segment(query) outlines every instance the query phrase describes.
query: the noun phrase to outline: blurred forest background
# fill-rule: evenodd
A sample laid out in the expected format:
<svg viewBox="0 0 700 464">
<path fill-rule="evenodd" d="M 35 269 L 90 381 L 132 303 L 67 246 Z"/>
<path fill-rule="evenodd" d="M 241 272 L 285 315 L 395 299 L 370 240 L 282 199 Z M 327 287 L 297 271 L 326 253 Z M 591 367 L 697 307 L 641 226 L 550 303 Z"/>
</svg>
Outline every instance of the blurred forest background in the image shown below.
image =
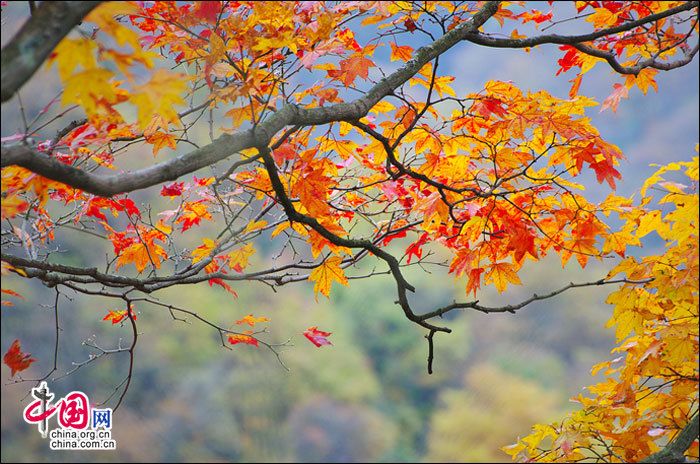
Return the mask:
<svg viewBox="0 0 700 464">
<path fill-rule="evenodd" d="M 269 351 L 244 345 L 224 350 L 216 332 L 200 324 L 174 321 L 166 309 L 136 305 L 140 334 L 134 378 L 125 400 L 113 419 L 116 452 L 52 452 L 36 430 L 21 419 L 31 383 L 14 384 L 6 367 L 2 367 L 2 462 L 259 461 L 341 462 L 346 461 L 502 461 L 508 457 L 498 449 L 528 432 L 533 423 L 556 420 L 575 405 L 567 400 L 595 380 L 589 376 L 590 366 L 608 358 L 615 334 L 603 327 L 612 310 L 603 302 L 611 287 L 570 291 L 551 301 L 533 304 L 514 315 L 453 314 L 448 320 L 455 333 L 436 336 L 434 375 L 426 374 L 427 346 L 423 331 L 408 321 L 394 303 L 395 287 L 387 275 L 351 281 L 349 287 L 334 286 L 329 299 L 314 300 L 311 282 L 282 287 L 276 294 L 260 284 L 237 284 L 238 298 L 205 284 L 172 289 L 157 296 L 228 326 L 248 313 L 270 317 L 271 340 L 293 342 L 282 354 L 287 372 Z M 607 140 L 620 146 L 627 157 L 620 170 L 624 176 L 617 193 L 630 196 L 653 170 L 648 163 L 689 159 L 698 138 L 698 63 L 658 76 L 660 90 L 645 97 L 635 90 L 615 114 L 592 108 L 589 115 Z M 554 77 L 560 52 L 553 46 L 526 52 L 479 48 L 463 44 L 448 52 L 441 61 L 442 73 L 456 76 L 454 87 L 458 93 L 480 90 L 487 79 L 512 80 L 524 90 L 543 88 L 564 99 L 569 89 L 568 76 Z M 24 375 L 31 378 L 50 370 L 53 359 L 53 291 L 34 282 L 12 278 L 11 288 L 27 297 L 2 310 L 2 351 L 17 337 L 38 361 Z M 88 339 L 107 349 L 130 341 L 130 328 L 101 320 L 115 302 L 81 297 L 70 301 L 62 297 L 58 306 L 62 340 L 58 358 L 60 375 L 95 352 L 81 342 Z M 535 293 L 558 288 L 571 281 L 588 281 L 603 278 L 613 263 L 592 261 L 584 271 L 574 262 L 562 270 L 558 256 L 554 256 L 521 272 L 523 286 L 501 295 L 487 288 L 477 296 L 484 304 L 515 303 Z M 127 373 L 127 354 L 103 358 L 48 386 L 60 397 L 73 389 L 85 391 L 94 403 L 108 398 Z M 414 307 L 431 308 L 465 298 L 463 281 L 456 281 L 441 268 L 429 272 L 413 265 L 405 275 L 418 287 Z M 60 255 L 65 264 L 98 265 L 104 261 L 102 240 L 82 234 L 66 233 L 58 237 L 57 248 L 74 251 Z M 21 92 L 27 114 L 34 114 L 56 95 L 59 85 L 52 72 L 43 68 Z M 585 78 L 580 92 L 601 101 L 609 94 L 616 79 L 602 64 Z M 2 9 L 2 43 L 20 26 L 27 5 L 22 1 Z M 22 131 L 17 105 L 10 102 L 2 107 L 2 137 Z M 313 325 L 331 332 L 332 347 L 315 348 L 300 333 Z M 136 202 L 152 203 L 155 209 L 172 207 L 154 188 L 132 195 Z M 274 259 L 270 242 L 261 241 L 252 264 Z M 205 224 L 194 234 L 198 237 L 213 236 L 219 225 Z M 589 182 L 593 196 L 606 197 L 608 188 Z M 401 255 L 409 242 L 403 241 L 393 251 Z M 58 127 L 48 127 L 45 135 L 52 136 Z M 433 249 L 436 261 L 441 261 L 440 249 Z M 663 246 L 652 241 L 646 247 Z"/>
</svg>

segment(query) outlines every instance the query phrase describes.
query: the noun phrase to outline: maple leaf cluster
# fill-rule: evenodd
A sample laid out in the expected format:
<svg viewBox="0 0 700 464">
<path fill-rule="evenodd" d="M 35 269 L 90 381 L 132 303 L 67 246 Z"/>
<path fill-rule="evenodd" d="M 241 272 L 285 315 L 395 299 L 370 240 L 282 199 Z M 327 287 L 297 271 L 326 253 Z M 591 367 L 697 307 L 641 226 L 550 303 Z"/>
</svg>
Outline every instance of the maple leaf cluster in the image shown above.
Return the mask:
<svg viewBox="0 0 700 464">
<path fill-rule="evenodd" d="M 51 286 L 65 286 L 79 293 L 113 296 L 141 292 L 145 303 L 204 320 L 195 312 L 162 303 L 149 295 L 168 287 L 206 282 L 236 297 L 240 282 L 254 282 L 273 287 L 301 281 L 313 284 L 313 294 L 330 298 L 334 283 L 349 287 L 350 280 L 389 272 L 396 283 L 397 301 L 407 318 L 429 331 L 430 353 L 435 332 L 450 332 L 433 321 L 442 311 L 422 313 L 411 306 L 406 293 L 417 289 L 402 274 L 406 267 L 436 265 L 458 280 L 468 299 L 490 284 L 501 293 L 520 283 L 524 264 L 555 253 L 564 267 L 572 257 L 583 268 L 593 259 L 624 258 L 617 270 L 631 280 L 607 300 L 617 308 L 612 318 L 627 367 L 600 367 L 623 377 L 593 390 L 596 399 L 581 399 L 583 416 L 572 416 L 571 426 L 541 427 L 508 452 L 532 460 L 543 439 L 553 438 L 558 459 L 579 458 L 576 450 L 593 444 L 572 431 L 589 416 L 601 440 L 617 440 L 632 460 L 651 454 L 660 438 L 670 438 L 670 420 L 688 416 L 690 383 L 678 380 L 670 390 L 651 391 L 642 411 L 636 396 L 647 394 L 640 380 L 680 373 L 686 381 L 698 377 L 687 365 L 697 354 L 697 332 L 686 325 L 698 312 L 686 314 L 698 295 L 692 284 L 697 194 L 661 176 L 681 169 L 697 183 L 697 162 L 668 165 L 652 176 L 642 188 L 643 203 L 615 194 L 624 153 L 593 126 L 587 114 L 594 107 L 614 112 L 635 87 L 643 94 L 658 89 L 657 72 L 687 65 L 698 51 L 689 45 L 697 35 L 696 5 L 692 2 L 575 2 L 576 16 L 558 19 L 559 7 L 501 2 L 154 2 L 104 2 L 85 15 L 83 31 L 63 37 L 45 61 L 61 82 L 61 96 L 46 104 L 21 134 L 3 137 L 2 200 L 3 237 L 7 236 L 7 259 L 3 242 L 3 274 L 37 277 Z M 558 74 L 575 73 L 567 99 L 542 91 L 523 91 L 512 82 L 490 81 L 471 92 L 457 92 L 454 76 L 444 75 L 439 56 L 463 42 L 498 48 L 559 47 Z M 75 230 L 106 239 L 107 264 L 97 270 L 53 263 L 49 245 Z M 271 320 L 250 314 L 235 322 L 243 331 L 205 321 L 221 335 L 222 344 L 276 347 L 256 325 Z M 597 65 L 609 65 L 621 76 L 601 104 L 579 93 L 584 77 Z M 82 110 L 84 119 L 67 122 L 57 135 L 46 139 L 44 118 L 59 107 Z M 669 244 L 666 254 L 637 260 L 627 252 L 652 231 Z M 545 34 L 543 29 L 577 19 L 593 30 L 584 36 Z M 4 357 L 14 375 L 34 362 L 15 342 Z M 329 333 L 312 326 L 301 333 L 317 347 L 330 345 Z M 652 209 L 646 193 L 651 187 L 669 190 L 663 208 Z M 586 175 L 607 189 L 601 202 L 586 193 Z M 136 313 L 111 309 L 103 319 L 117 325 Z M 526 37 L 514 27 L 525 24 L 543 34 Z M 375 262 L 369 274 L 358 269 L 361 260 Z M 610 215 L 623 221 L 622 228 L 611 227 Z M 486 21 L 500 32 L 483 32 Z M 206 130 L 199 132 L 197 122 L 208 121 Z M 628 429 L 612 427 L 627 419 Z M 660 407 L 672 399 L 678 408 Z M 9 256 L 19 249 L 28 257 Z M 478 309 L 477 301 L 460 305 Z"/>
<path fill-rule="evenodd" d="M 608 461 L 622 459 L 627 462 L 636 462 L 660 450 L 660 444 L 664 439 L 673 440 L 679 433 L 677 421 L 687 422 L 696 412 L 698 379 L 698 316 L 700 285 L 698 280 L 700 255 L 698 231 L 698 194 L 692 192 L 690 185 L 665 181 L 662 175 L 680 170 L 697 189 L 699 162 L 697 156 L 690 162 L 679 162 L 660 167 L 645 183 L 641 191 L 643 205 L 653 201 L 647 190 L 654 187 L 664 194 L 657 202 L 660 209 L 630 208 L 621 214 L 625 220 L 621 230 L 633 230 L 638 240 L 653 232 L 668 241 L 663 254 L 625 258 L 608 273 L 608 280 L 622 273 L 628 282 L 608 296 L 606 302 L 615 308 L 607 326 L 615 328 L 617 346 L 611 350 L 616 359 L 599 363 L 592 368 L 591 375 L 603 372 L 604 380 L 587 388 L 591 396 L 580 394 L 573 399 L 581 408 L 557 423 L 536 425 L 532 433 L 503 451 L 524 462 L 545 457 L 550 461 L 570 462 L 583 458 L 591 452 Z M 687 452 L 690 459 L 698 459 L 697 439 Z"/>
</svg>

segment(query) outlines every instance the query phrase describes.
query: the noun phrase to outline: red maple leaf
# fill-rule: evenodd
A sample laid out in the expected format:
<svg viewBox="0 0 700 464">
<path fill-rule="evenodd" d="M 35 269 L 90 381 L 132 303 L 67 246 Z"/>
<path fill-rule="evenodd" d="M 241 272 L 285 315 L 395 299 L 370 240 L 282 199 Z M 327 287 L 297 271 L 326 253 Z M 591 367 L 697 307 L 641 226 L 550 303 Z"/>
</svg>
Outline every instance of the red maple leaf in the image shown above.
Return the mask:
<svg viewBox="0 0 700 464">
<path fill-rule="evenodd" d="M 317 325 L 309 328 L 302 334 L 317 347 L 325 345 L 333 345 L 327 338 L 332 333 L 323 331 L 317 330 Z"/>
<path fill-rule="evenodd" d="M 173 182 L 172 184 L 163 186 L 160 193 L 161 196 L 165 196 L 173 198 L 182 194 L 184 187 L 184 182 Z"/>
<path fill-rule="evenodd" d="M 234 334 L 228 335 L 228 340 L 230 344 L 235 345 L 240 343 L 247 344 L 257 347 L 260 347 L 257 339 L 249 335 L 253 331 L 245 331 L 244 334 Z"/>
<path fill-rule="evenodd" d="M 297 152 L 293 145 L 289 143 L 284 143 L 279 147 L 273 151 L 273 155 L 277 164 L 282 165 L 284 161 L 293 159 L 296 155 Z"/>
<path fill-rule="evenodd" d="M 591 168 L 593 168 L 596 174 L 597 182 L 602 183 L 605 179 L 613 190 L 616 189 L 615 178 L 621 179 L 621 174 L 613 166 L 611 161 L 605 160 L 598 161 L 600 162 L 590 164 Z"/>
<path fill-rule="evenodd" d="M 557 61 L 561 68 L 556 72 L 557 77 L 561 72 L 566 72 L 570 69 L 575 66 L 579 66 L 581 61 L 579 55 L 579 51 L 575 48 L 569 45 L 564 45 L 560 46 L 560 50 L 566 51 L 565 55 Z"/>
<path fill-rule="evenodd" d="M 474 109 L 477 113 L 485 118 L 489 118 L 492 113 L 500 117 L 504 117 L 508 114 L 507 110 L 501 106 L 504 103 L 500 100 L 492 97 L 488 97 L 482 99 L 474 104 Z"/>
<path fill-rule="evenodd" d="M 419 240 L 413 243 L 407 247 L 406 252 L 408 259 L 407 263 L 410 264 L 411 262 L 412 256 L 416 256 L 417 259 L 421 259 L 422 255 L 422 247 L 428 240 L 428 233 L 423 233 Z"/>
<path fill-rule="evenodd" d="M 22 352 L 19 340 L 16 339 L 5 354 L 2 361 L 11 369 L 11 378 L 17 373 L 27 369 L 37 359 L 31 358 L 31 354 Z"/>
<path fill-rule="evenodd" d="M 386 235 L 384 239 L 382 241 L 382 246 L 386 246 L 394 239 L 406 237 L 407 234 L 405 229 L 403 229 L 398 232 L 391 234 Z"/>
<path fill-rule="evenodd" d="M 407 18 L 404 22 L 404 25 L 408 31 L 412 33 L 413 32 L 417 29 L 417 27 L 415 23 L 411 18 Z"/>
<path fill-rule="evenodd" d="M 197 3 L 197 8 L 193 12 L 194 16 L 203 20 L 210 23 L 214 23 L 216 22 L 221 11 L 221 1 L 202 1 Z"/>
<path fill-rule="evenodd" d="M 113 325 L 117 324 L 121 322 L 128 317 L 126 310 L 110 310 L 107 315 L 103 319 L 103 321 L 111 321 Z M 132 307 L 129 311 L 133 320 L 137 320 L 137 316 L 134 312 Z"/>
<path fill-rule="evenodd" d="M 576 161 L 576 168 L 579 172 L 582 168 L 584 160 L 590 164 L 595 163 L 595 155 L 600 153 L 600 151 L 592 141 L 585 147 L 579 148 L 572 152 L 573 157 Z"/>
<path fill-rule="evenodd" d="M 524 258 L 526 254 L 530 254 L 533 258 L 537 259 L 538 255 L 535 243 L 535 236 L 531 231 L 524 227 L 516 227 L 510 230 L 508 248 L 514 252 L 514 261 L 519 262 Z"/>
<path fill-rule="evenodd" d="M 532 21 L 538 24 L 546 21 L 550 21 L 554 15 L 552 11 L 546 14 L 534 9 L 529 12 L 527 12 L 517 15 L 516 18 L 522 19 L 522 24 Z"/>
</svg>

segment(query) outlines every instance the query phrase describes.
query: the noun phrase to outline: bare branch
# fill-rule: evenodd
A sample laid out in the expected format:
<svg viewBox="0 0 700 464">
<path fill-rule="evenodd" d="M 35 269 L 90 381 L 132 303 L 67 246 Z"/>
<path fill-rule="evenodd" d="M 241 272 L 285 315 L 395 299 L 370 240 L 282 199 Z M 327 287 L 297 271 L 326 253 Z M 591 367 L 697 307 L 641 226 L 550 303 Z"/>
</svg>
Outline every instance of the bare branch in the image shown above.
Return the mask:
<svg viewBox="0 0 700 464">
<path fill-rule="evenodd" d="M 501 313 L 506 312 L 513 313 L 535 301 L 548 299 L 558 295 L 570 289 L 575 288 L 623 283 L 638 284 L 649 283 L 652 279 L 641 280 L 637 281 L 625 279 L 607 280 L 601 279 L 593 282 L 579 283 L 571 283 L 559 289 L 544 295 L 539 295 L 535 294 L 531 297 L 518 304 L 495 307 L 489 307 L 480 305 L 479 300 L 463 303 L 454 303 L 431 312 L 419 316 L 421 320 L 424 320 L 440 316 L 440 317 L 449 312 L 456 309 L 473 309 L 485 313 Z"/>
</svg>

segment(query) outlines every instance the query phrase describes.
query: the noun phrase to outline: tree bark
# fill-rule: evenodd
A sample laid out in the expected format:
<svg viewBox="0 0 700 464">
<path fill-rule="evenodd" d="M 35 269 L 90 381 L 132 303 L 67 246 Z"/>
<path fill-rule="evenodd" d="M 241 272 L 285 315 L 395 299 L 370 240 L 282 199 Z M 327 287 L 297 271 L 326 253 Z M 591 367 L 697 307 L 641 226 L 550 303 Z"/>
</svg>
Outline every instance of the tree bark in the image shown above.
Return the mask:
<svg viewBox="0 0 700 464">
<path fill-rule="evenodd" d="M 6 102 L 28 81 L 62 39 L 91 11 L 101 2 L 97 1 L 83 1 L 77 2 L 61 1 L 41 2 L 30 18 L 6 46 L 2 49 L 1 60 L 1 101 Z"/>
</svg>

